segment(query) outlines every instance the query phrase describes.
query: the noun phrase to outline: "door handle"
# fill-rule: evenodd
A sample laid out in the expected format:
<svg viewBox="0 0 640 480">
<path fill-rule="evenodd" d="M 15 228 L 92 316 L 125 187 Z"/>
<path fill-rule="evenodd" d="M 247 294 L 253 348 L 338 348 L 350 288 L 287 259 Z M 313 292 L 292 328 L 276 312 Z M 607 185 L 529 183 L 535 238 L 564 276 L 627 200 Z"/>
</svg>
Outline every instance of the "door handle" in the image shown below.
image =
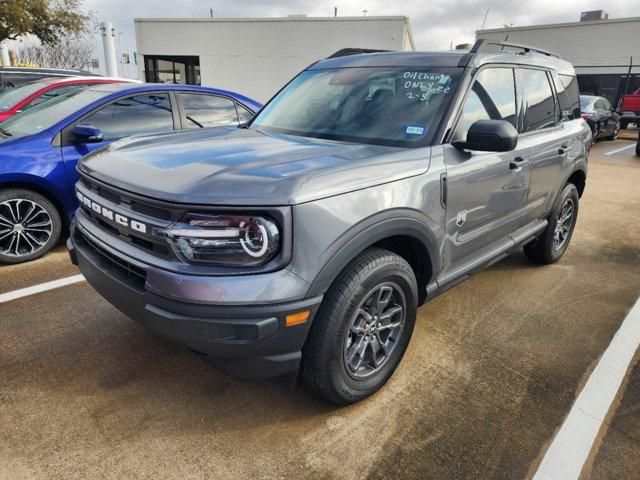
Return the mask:
<svg viewBox="0 0 640 480">
<path fill-rule="evenodd" d="M 513 170 L 518 169 L 528 164 L 528 161 L 524 159 L 521 157 L 515 157 L 509 164 L 509 168 Z"/>
<path fill-rule="evenodd" d="M 562 155 L 565 154 L 568 147 L 566 144 L 563 144 L 558 151 L 558 154 Z"/>
</svg>

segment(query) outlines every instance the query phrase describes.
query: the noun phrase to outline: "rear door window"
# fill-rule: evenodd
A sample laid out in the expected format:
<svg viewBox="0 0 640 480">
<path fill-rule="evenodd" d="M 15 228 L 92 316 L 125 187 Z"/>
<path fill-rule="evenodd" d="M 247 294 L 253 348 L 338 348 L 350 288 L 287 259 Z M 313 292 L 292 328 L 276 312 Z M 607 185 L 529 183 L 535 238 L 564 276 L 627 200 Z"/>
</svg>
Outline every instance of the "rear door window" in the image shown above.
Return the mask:
<svg viewBox="0 0 640 480">
<path fill-rule="evenodd" d="M 557 123 L 555 100 L 547 72 L 543 70 L 527 69 L 521 69 L 525 100 L 525 110 L 523 131 L 526 132 L 534 131 L 555 126 Z"/>
<path fill-rule="evenodd" d="M 179 93 L 187 122 L 185 127 L 190 129 L 208 127 L 228 125 L 237 125 L 239 121 L 234 100 L 215 95 L 184 93 Z"/>
<path fill-rule="evenodd" d="M 512 68 L 485 68 L 476 77 L 465 101 L 454 135 L 454 140 L 464 140 L 469 128 L 474 122 L 485 119 L 500 120 L 506 120 L 516 127 L 516 103 L 514 73 Z"/>
<path fill-rule="evenodd" d="M 168 93 L 149 93 L 151 94 L 138 95 L 118 100 L 110 104 L 79 122 L 102 130 L 104 141 L 110 141 L 129 136 L 136 135 L 169 132 L 174 129 L 171 102 Z"/>
</svg>

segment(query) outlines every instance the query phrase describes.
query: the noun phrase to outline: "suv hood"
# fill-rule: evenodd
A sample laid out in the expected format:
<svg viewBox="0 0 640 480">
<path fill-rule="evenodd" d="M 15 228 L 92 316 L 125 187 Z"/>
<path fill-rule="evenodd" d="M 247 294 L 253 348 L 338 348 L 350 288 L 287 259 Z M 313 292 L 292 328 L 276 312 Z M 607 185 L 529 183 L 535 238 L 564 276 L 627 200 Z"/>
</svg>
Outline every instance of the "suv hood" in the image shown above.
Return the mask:
<svg viewBox="0 0 640 480">
<path fill-rule="evenodd" d="M 232 127 L 124 139 L 86 156 L 78 164 L 79 171 L 105 183 L 141 195 L 171 202 L 210 205 L 292 205 L 396 180 L 426 172 L 429 162 L 429 148 L 411 149 L 332 141 L 285 135 L 266 134 L 255 130 Z"/>
</svg>

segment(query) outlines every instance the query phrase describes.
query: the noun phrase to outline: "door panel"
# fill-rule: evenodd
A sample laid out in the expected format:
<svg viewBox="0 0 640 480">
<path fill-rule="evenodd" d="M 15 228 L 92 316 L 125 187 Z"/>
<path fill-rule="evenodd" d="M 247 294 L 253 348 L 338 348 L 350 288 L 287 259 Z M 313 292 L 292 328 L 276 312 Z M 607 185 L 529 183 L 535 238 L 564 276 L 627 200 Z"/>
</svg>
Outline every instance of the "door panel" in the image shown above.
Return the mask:
<svg viewBox="0 0 640 480">
<path fill-rule="evenodd" d="M 522 90 L 524 109 L 524 121 L 518 144 L 531 148 L 531 177 L 529 193 L 526 200 L 526 217 L 527 223 L 544 218 L 550 210 L 563 178 L 563 167 L 567 162 L 567 156 L 574 146 L 574 140 L 562 122 L 562 112 L 555 96 L 549 72 L 540 69 L 521 68 L 517 70 Z"/>
<path fill-rule="evenodd" d="M 455 267 L 469 257 L 473 256 L 505 239 L 512 233 L 524 224 L 524 204 L 528 192 L 531 169 L 528 164 L 516 169 L 511 169 L 510 162 L 519 156 L 526 161 L 531 155 L 529 148 L 518 148 L 512 152 L 498 153 L 477 152 L 473 153 L 459 151 L 450 145 L 445 145 L 445 158 L 447 170 L 447 195 L 446 206 L 447 262 L 450 267 Z"/>
<path fill-rule="evenodd" d="M 511 152 L 479 152 L 461 151 L 448 144 L 443 147 L 447 172 L 446 219 L 446 241 L 445 252 L 447 269 L 450 270 L 496 245 L 509 240 L 508 236 L 523 225 L 524 206 L 529 187 L 530 171 L 529 160 L 532 150 L 527 146 L 519 146 Z M 466 97 L 452 139 L 464 141 L 469 126 L 478 119 L 507 120 L 515 126 L 519 123 L 517 114 L 514 71 L 510 67 L 490 67 L 479 70 Z M 511 161 L 521 159 L 522 166 L 512 166 Z"/>
</svg>

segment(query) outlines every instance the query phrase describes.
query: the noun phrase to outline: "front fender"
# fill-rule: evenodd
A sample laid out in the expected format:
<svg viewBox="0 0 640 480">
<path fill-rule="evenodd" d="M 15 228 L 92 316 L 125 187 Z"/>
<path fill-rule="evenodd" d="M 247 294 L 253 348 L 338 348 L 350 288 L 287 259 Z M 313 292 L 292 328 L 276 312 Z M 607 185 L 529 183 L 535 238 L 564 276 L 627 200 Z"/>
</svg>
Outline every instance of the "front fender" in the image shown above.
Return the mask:
<svg viewBox="0 0 640 480">
<path fill-rule="evenodd" d="M 441 270 L 440 258 L 437 240 L 433 232 L 424 222 L 419 213 L 410 209 L 392 209 L 371 216 L 355 225 L 334 242 L 326 254 L 330 259 L 321 269 L 311 284 L 307 296 L 315 296 L 324 293 L 342 270 L 361 252 L 372 245 L 386 238 L 398 236 L 406 236 L 416 240 L 422 245 L 428 254 L 433 276 Z"/>
</svg>

